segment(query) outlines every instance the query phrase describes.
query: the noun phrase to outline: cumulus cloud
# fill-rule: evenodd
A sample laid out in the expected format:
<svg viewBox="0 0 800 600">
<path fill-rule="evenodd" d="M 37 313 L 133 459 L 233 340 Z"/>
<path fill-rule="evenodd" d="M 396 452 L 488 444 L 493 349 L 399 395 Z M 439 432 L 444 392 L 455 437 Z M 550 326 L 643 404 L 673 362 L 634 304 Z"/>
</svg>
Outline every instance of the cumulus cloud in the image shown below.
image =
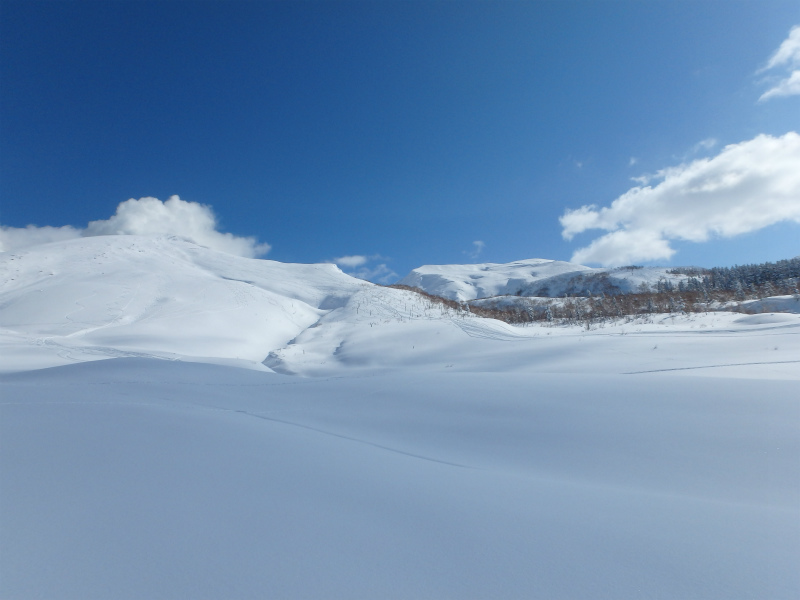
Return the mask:
<svg viewBox="0 0 800 600">
<path fill-rule="evenodd" d="M 668 241 L 662 238 L 657 232 L 645 230 L 617 230 L 593 241 L 590 245 L 575 252 L 572 257 L 571 261 L 579 264 L 592 263 L 599 263 L 605 266 L 615 266 L 626 265 L 644 261 L 667 259 L 671 257 L 675 252 L 670 246 Z"/>
<path fill-rule="evenodd" d="M 684 162 L 693 158 L 701 154 L 706 154 L 718 144 L 718 140 L 714 138 L 708 138 L 698 142 L 691 147 L 686 153 L 681 156 L 673 156 L 674 159 Z M 655 173 L 646 173 L 629 178 L 633 181 L 643 186 L 649 184 L 650 182 L 659 180 L 663 178 L 663 170 Z M 629 167 L 636 163 L 631 162 Z"/>
<path fill-rule="evenodd" d="M 796 95 L 800 95 L 800 25 L 792 27 L 787 39 L 783 41 L 778 49 L 763 68 L 759 69 L 758 73 L 783 69 L 784 73 L 781 79 L 759 97 L 759 101 L 764 101 L 776 97 Z"/>
<path fill-rule="evenodd" d="M 210 206 L 182 200 L 176 195 L 163 202 L 151 197 L 128 200 L 119 204 L 114 215 L 108 219 L 93 221 L 83 230 L 67 226 L 58 228 L 29 226 L 25 228 L 0 227 L 0 250 L 6 251 L 48 242 L 57 241 L 78 237 L 87 237 L 105 235 L 175 235 L 212 249 L 240 256 L 251 257 L 264 256 L 271 248 L 251 237 L 241 237 L 218 231 L 216 218 Z"/>
<path fill-rule="evenodd" d="M 91 221 L 83 236 L 112 235 L 144 235 L 163 234 L 174 235 L 188 239 L 195 243 L 220 251 L 240 256 L 251 257 L 262 256 L 270 250 L 269 244 L 259 244 L 253 237 L 240 237 L 217 231 L 217 220 L 210 206 L 184 201 L 177 196 L 173 196 L 164 202 L 152 197 L 128 200 L 119 204 L 115 214 L 107 220 Z"/>
<path fill-rule="evenodd" d="M 670 240 L 706 241 L 713 236 L 730 237 L 760 229 L 784 221 L 800 222 L 800 135 L 791 131 L 780 138 L 762 134 L 753 139 L 724 147 L 718 155 L 661 170 L 653 177 L 659 181 L 656 185 L 642 185 L 632 188 L 612 202 L 609 207 L 583 206 L 575 210 L 567 210 L 560 219 L 563 237 L 569 241 L 576 235 L 591 229 L 610 231 L 574 253 L 571 260 L 582 263 L 598 263 L 608 266 L 628 264 L 638 261 L 669 259 L 675 251 L 670 245 Z"/>
<path fill-rule="evenodd" d="M 340 267 L 346 273 L 357 278 L 378 283 L 388 283 L 398 279 L 398 275 L 383 262 L 386 258 L 378 254 L 373 255 L 351 255 L 335 258 L 330 261 Z"/>
</svg>

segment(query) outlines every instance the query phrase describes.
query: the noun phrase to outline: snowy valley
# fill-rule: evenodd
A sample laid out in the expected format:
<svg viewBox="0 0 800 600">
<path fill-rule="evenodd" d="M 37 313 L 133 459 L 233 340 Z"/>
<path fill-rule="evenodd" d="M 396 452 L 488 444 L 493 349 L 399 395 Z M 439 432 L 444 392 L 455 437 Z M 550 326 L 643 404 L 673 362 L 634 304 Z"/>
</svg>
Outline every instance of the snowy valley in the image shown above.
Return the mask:
<svg viewBox="0 0 800 600">
<path fill-rule="evenodd" d="M 380 286 L 348 276 L 331 264 L 303 265 L 234 257 L 179 238 L 119 235 L 78 238 L 0 254 L 0 596 L 11 598 L 266 598 L 794 598 L 800 590 L 800 394 L 800 301 L 791 295 L 755 300 L 746 312 L 669 313 L 612 319 L 588 327 L 552 322 L 517 325 L 476 316 L 465 302 L 491 296 L 564 296 L 577 290 L 631 292 L 662 279 L 679 283 L 684 276 L 655 268 L 610 270 L 536 259 L 507 264 L 421 266 L 399 282 L 456 302 L 441 303 L 411 290 Z"/>
</svg>

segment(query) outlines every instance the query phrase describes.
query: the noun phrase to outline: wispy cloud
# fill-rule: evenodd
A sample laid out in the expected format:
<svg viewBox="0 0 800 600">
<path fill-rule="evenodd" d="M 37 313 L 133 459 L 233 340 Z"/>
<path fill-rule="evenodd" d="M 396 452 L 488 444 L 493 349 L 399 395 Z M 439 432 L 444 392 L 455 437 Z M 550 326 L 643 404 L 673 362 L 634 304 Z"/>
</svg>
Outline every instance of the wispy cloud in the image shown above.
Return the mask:
<svg viewBox="0 0 800 600">
<path fill-rule="evenodd" d="M 762 102 L 772 98 L 785 96 L 800 95 L 800 25 L 792 27 L 787 39 L 783 41 L 777 51 L 771 56 L 766 65 L 757 71 L 758 74 L 776 70 L 782 70 L 783 74 L 779 76 L 777 83 L 772 83 L 770 88 L 760 96 L 759 101 Z"/>
<path fill-rule="evenodd" d="M 776 85 L 762 95 L 759 99 L 761 102 L 771 98 L 776 97 L 796 95 L 800 95 L 800 70 L 794 70 L 788 78 L 782 80 Z"/>
<path fill-rule="evenodd" d="M 329 261 L 337 265 L 346 273 L 357 278 L 378 283 L 389 283 L 399 278 L 398 275 L 383 262 L 378 262 L 388 260 L 380 254 L 373 255 L 349 255 L 336 258 Z"/>
<path fill-rule="evenodd" d="M 380 263 L 371 267 L 365 266 L 350 273 L 353 276 L 357 278 L 378 283 L 387 284 L 397 280 L 399 277 L 395 272 L 384 263 Z"/>
<path fill-rule="evenodd" d="M 681 155 L 674 155 L 673 159 L 677 161 L 684 162 L 695 159 L 699 155 L 706 154 L 718 145 L 718 139 L 710 137 L 698 142 L 692 146 L 685 152 Z M 644 173 L 640 175 L 629 178 L 643 187 L 653 181 L 656 181 L 663 178 L 663 170 L 655 173 Z M 630 159 L 635 162 L 629 163 L 629 167 L 636 163 L 635 159 Z"/>
<path fill-rule="evenodd" d="M 582 263 L 598 263 L 610 266 L 636 262 L 668 259 L 676 252 L 670 245 L 670 240 L 707 241 L 711 236 L 730 237 L 756 230 L 784 221 L 800 221 L 800 135 L 791 131 L 780 138 L 762 134 L 753 139 L 724 147 L 716 156 L 661 170 L 652 179 L 660 181 L 655 185 L 642 185 L 632 188 L 612 202 L 610 206 L 601 208 L 592 205 L 566 211 L 560 219 L 563 237 L 569 241 L 576 235 L 591 229 L 610 231 L 574 253 L 571 260 Z"/>
<path fill-rule="evenodd" d="M 466 255 L 473 259 L 477 259 L 483 251 L 486 245 L 482 240 L 477 240 L 472 242 L 472 249 L 468 251 L 463 251 Z"/>
<path fill-rule="evenodd" d="M 777 51 L 770 58 L 766 65 L 760 71 L 768 70 L 779 66 L 788 65 L 800 65 L 800 25 L 796 25 L 791 28 L 788 38 L 783 41 Z"/>
<path fill-rule="evenodd" d="M 22 228 L 9 227 L 0 225 L 0 251 L 12 251 L 41 244 L 66 240 L 81 237 L 82 230 L 70 226 L 56 227 L 47 226 L 39 227 L 32 225 Z"/>
<path fill-rule="evenodd" d="M 692 150 L 693 153 L 696 154 L 703 151 L 707 151 L 712 149 L 718 144 L 718 140 L 714 138 L 709 138 L 702 140 L 695 145 Z"/>
<path fill-rule="evenodd" d="M 366 256 L 362 255 L 352 255 L 350 256 L 346 256 L 335 258 L 330 261 L 341 267 L 352 268 L 358 267 L 365 264 L 370 258 Z"/>
<path fill-rule="evenodd" d="M 32 225 L 24 228 L 0 227 L 0 250 L 8 251 L 44 243 L 74 238 L 104 235 L 175 235 L 212 249 L 240 256 L 251 257 L 264 256 L 270 249 L 269 244 L 260 243 L 253 237 L 241 237 L 218 231 L 216 218 L 210 206 L 182 200 L 176 195 L 163 202 L 153 197 L 130 199 L 119 204 L 114 215 L 108 219 L 93 221 L 84 229 L 69 227 L 37 227 Z"/>
</svg>

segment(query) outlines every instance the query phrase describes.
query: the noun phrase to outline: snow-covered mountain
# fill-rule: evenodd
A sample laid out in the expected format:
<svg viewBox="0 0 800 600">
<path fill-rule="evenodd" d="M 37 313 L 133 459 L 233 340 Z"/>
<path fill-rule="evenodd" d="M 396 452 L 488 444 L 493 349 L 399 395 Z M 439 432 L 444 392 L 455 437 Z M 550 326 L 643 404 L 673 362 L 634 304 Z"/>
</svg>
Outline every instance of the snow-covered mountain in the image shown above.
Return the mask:
<svg viewBox="0 0 800 600">
<path fill-rule="evenodd" d="M 496 296 L 525 296 L 560 297 L 565 295 L 612 294 L 638 291 L 642 285 L 653 287 L 661 279 L 669 281 L 676 286 L 688 276 L 670 273 L 669 269 L 658 267 L 644 267 L 592 268 L 568 262 L 542 259 L 528 259 L 505 264 L 425 265 L 413 270 L 398 283 L 421 289 L 432 294 L 459 301 L 465 301 Z"/>
<path fill-rule="evenodd" d="M 13 253 L 0 253 L 0 332 L 23 346 L 6 357 L 6 369 L 30 354 L 40 354 L 49 365 L 48 355 L 60 356 L 65 362 L 113 356 L 213 357 L 261 362 L 271 350 L 278 349 L 329 311 L 345 302 L 354 292 L 371 285 L 344 274 L 333 264 L 301 265 L 243 258 L 214 251 L 176 237 L 147 237 L 126 235 L 90 237 L 41 245 Z"/>
<path fill-rule="evenodd" d="M 177 238 L 118 235 L 47 244 L 0 256 L 0 597 L 5 598 L 554 598 L 792 598 L 800 587 L 800 440 L 796 392 L 800 371 L 800 316 L 793 296 L 757 301 L 761 314 L 712 313 L 620 319 L 591 328 L 547 325 L 513 326 L 431 301 L 412 291 L 383 287 L 348 277 L 332 265 L 298 265 L 232 257 Z M 501 294 L 514 278 L 523 286 L 574 275 L 577 265 L 525 260 L 514 268 L 449 270 L 440 280 L 465 294 Z"/>
<path fill-rule="evenodd" d="M 114 357 L 143 357 L 223 363 L 301 375 L 333 375 L 339 372 L 405 368 L 505 371 L 522 369 L 567 371 L 576 366 L 571 329 L 516 327 L 432 302 L 411 291 L 389 288 L 352 278 L 330 264 L 304 265 L 243 258 L 221 253 L 175 237 L 147 237 L 123 235 L 85 238 L 42 245 L 13 253 L 0 253 L 0 371 L 24 370 Z M 565 279 L 596 271 L 567 263 L 531 260 L 507 265 L 479 265 L 424 267 L 412 274 L 431 292 L 458 297 L 499 293 Z M 580 368 L 596 372 L 657 369 L 666 356 L 643 352 L 629 336 L 608 341 L 593 337 L 582 346 L 583 351 L 597 344 L 596 354 Z M 663 319 L 637 325 L 639 330 L 676 334 L 696 326 L 701 316 Z M 758 361 L 759 350 L 747 345 L 727 345 L 712 349 L 732 363 Z M 676 348 L 669 360 L 677 367 L 694 365 L 696 347 L 707 353 L 720 338 L 689 348 Z M 748 328 L 748 317 L 729 313 L 709 315 L 704 326 Z M 631 286 L 664 270 L 619 271 L 619 283 Z M 797 315 L 773 316 L 775 324 L 797 320 Z M 625 325 L 618 322 L 603 329 L 625 331 Z M 548 345 L 531 343 L 547 336 Z M 528 341 L 521 345 L 496 342 Z M 604 352 L 613 345 L 620 351 Z"/>
</svg>

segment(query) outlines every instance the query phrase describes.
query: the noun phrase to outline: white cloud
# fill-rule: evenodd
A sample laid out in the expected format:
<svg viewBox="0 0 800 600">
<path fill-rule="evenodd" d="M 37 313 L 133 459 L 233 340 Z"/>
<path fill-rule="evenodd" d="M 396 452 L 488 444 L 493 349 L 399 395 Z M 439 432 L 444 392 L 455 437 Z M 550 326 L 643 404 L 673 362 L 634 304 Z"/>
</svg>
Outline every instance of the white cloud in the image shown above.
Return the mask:
<svg viewBox="0 0 800 600">
<path fill-rule="evenodd" d="M 717 139 L 711 137 L 700 141 L 692 146 L 688 151 L 681 156 L 673 156 L 674 160 L 685 161 L 700 154 L 703 154 L 715 147 L 718 143 Z M 656 173 L 645 173 L 641 175 L 629 178 L 633 181 L 643 186 L 648 185 L 651 181 L 658 180 L 663 178 L 663 170 Z"/>
<path fill-rule="evenodd" d="M 254 237 L 240 237 L 217 231 L 216 218 L 210 206 L 182 200 L 177 196 L 173 196 L 164 202 L 152 197 L 128 200 L 119 204 L 115 214 L 107 220 L 95 221 L 90 222 L 83 236 L 130 234 L 137 235 L 166 234 L 179 236 L 213 249 L 240 256 L 251 257 L 262 256 L 270 250 L 269 244 L 259 244 Z"/>
<path fill-rule="evenodd" d="M 67 226 L 59 228 L 29 226 L 25 228 L 0 227 L 0 249 L 6 251 L 33 245 L 78 237 L 87 237 L 103 235 L 175 235 L 215 250 L 246 257 L 255 257 L 265 255 L 271 247 L 267 244 L 260 244 L 253 237 L 240 237 L 217 231 L 217 221 L 211 207 L 197 203 L 184 201 L 177 196 L 173 196 L 164 202 L 152 197 L 128 200 L 119 204 L 115 214 L 107 220 L 91 221 L 84 230 Z"/>
<path fill-rule="evenodd" d="M 350 256 L 346 256 L 335 258 L 331 261 L 341 267 L 352 268 L 360 266 L 364 264 L 370 260 L 367 256 L 359 255 L 352 255 Z"/>
<path fill-rule="evenodd" d="M 348 273 L 354 277 L 378 283 L 387 284 L 398 279 L 398 275 L 383 262 L 372 267 L 364 267 Z"/>
<path fill-rule="evenodd" d="M 638 163 L 638 158 L 634 157 L 630 157 L 628 164 L 628 166 L 633 166 Z"/>
<path fill-rule="evenodd" d="M 46 227 L 38 227 L 31 225 L 24 228 L 20 228 L 8 227 L 0 225 L 0 251 L 11 251 L 20 249 L 31 246 L 70 239 L 76 238 L 81 236 L 81 230 L 75 228 L 70 226 L 56 227 L 44 226 Z"/>
<path fill-rule="evenodd" d="M 766 65 L 761 71 L 768 70 L 779 66 L 788 65 L 800 65 L 800 25 L 795 25 L 790 31 L 788 38 L 784 40 L 778 49 L 769 60 Z"/>
<path fill-rule="evenodd" d="M 385 262 L 376 264 L 369 266 L 368 263 L 372 263 L 376 261 L 386 260 L 387 259 L 379 254 L 373 255 L 349 255 L 336 258 L 329 261 L 339 266 L 346 273 L 354 277 L 361 279 L 385 284 L 398 279 L 398 275 L 387 266 Z"/>
<path fill-rule="evenodd" d="M 675 252 L 669 245 L 668 241 L 660 237 L 658 232 L 643 230 L 617 230 L 593 241 L 589 246 L 580 249 L 573 254 L 571 261 L 579 264 L 592 263 L 598 263 L 608 266 L 615 266 L 628 265 L 643 261 L 661 260 L 670 258 Z"/>
<path fill-rule="evenodd" d="M 795 67 L 800 67 L 800 25 L 792 27 L 787 39 L 783 42 L 764 67 L 756 72 L 761 73 L 779 68 L 785 68 L 787 72 L 781 80 L 760 96 L 759 101 L 764 101 L 774 97 L 800 95 L 800 69 Z"/>
<path fill-rule="evenodd" d="M 693 149 L 693 153 L 697 153 L 703 150 L 709 150 L 713 148 L 717 145 L 718 141 L 714 138 L 709 138 L 702 140 L 695 145 Z"/>
<path fill-rule="evenodd" d="M 477 259 L 480 254 L 481 254 L 485 247 L 485 243 L 481 240 L 477 240 L 472 242 L 473 249 L 469 251 L 465 251 L 464 254 L 468 255 L 471 259 Z"/>
<path fill-rule="evenodd" d="M 756 230 L 784 221 L 800 221 L 800 135 L 791 131 L 780 138 L 762 134 L 753 139 L 724 147 L 718 155 L 659 171 L 654 177 L 660 181 L 656 186 L 642 185 L 632 188 L 612 202 L 609 207 L 584 206 L 575 210 L 567 210 L 560 219 L 563 237 L 568 240 L 589 229 L 601 229 L 609 232 L 573 254 L 572 261 L 598 263 L 608 266 L 671 258 L 675 251 L 670 247 L 669 240 L 707 241 L 711 236 L 730 237 Z"/>
<path fill-rule="evenodd" d="M 759 101 L 763 101 L 775 97 L 796 95 L 800 95 L 800 70 L 794 70 L 789 77 L 783 80 L 763 94 L 759 99 Z"/>
</svg>

